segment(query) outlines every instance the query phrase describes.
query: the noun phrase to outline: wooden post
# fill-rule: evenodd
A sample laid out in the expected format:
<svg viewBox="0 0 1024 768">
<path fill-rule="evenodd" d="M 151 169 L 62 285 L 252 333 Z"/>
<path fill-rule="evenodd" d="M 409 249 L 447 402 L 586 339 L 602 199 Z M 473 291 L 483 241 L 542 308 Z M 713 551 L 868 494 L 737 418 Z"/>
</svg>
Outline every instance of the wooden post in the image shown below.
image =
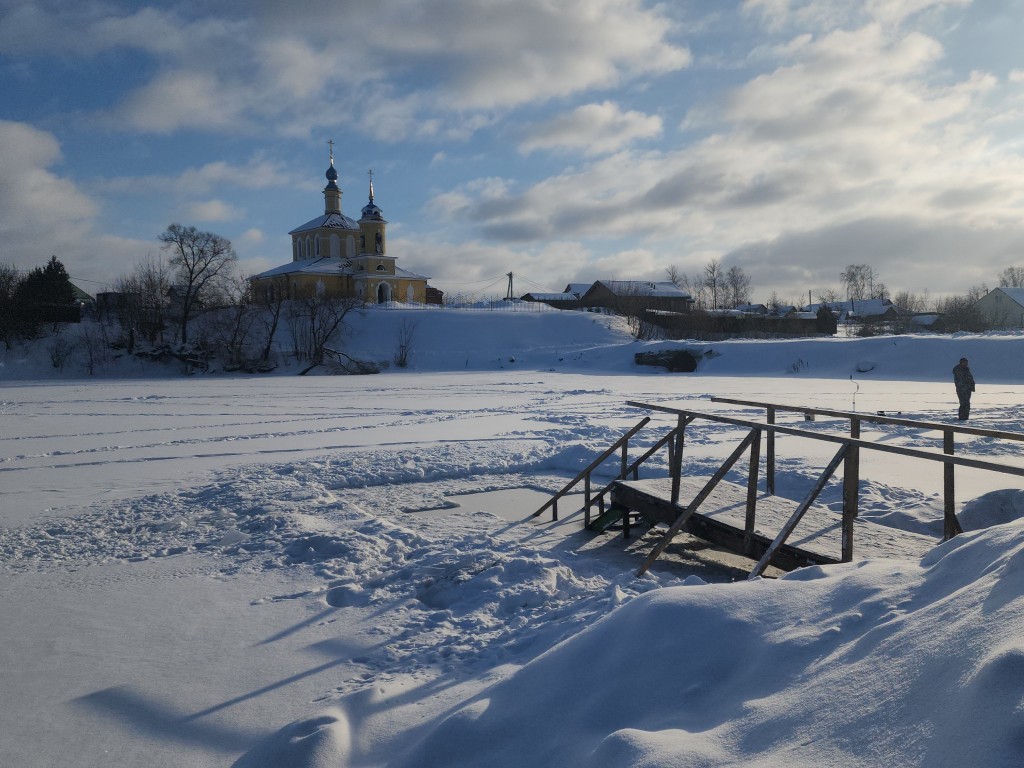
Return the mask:
<svg viewBox="0 0 1024 768">
<path fill-rule="evenodd" d="M 853 489 L 854 493 L 853 508 L 853 518 L 859 517 L 859 446 L 851 446 L 852 460 L 857 464 L 857 476 L 858 486 Z M 859 418 L 851 417 L 850 424 L 850 434 L 851 438 L 860 440 L 861 434 L 861 421 Z"/>
<path fill-rule="evenodd" d="M 677 420 L 677 429 L 674 444 L 672 457 L 673 461 L 670 470 L 672 481 L 670 502 L 674 505 L 678 504 L 680 493 L 682 465 L 685 435 L 685 428 L 687 421 L 681 413 Z"/>
<path fill-rule="evenodd" d="M 625 480 L 627 476 L 628 460 L 628 440 L 623 442 L 621 452 L 621 465 L 619 479 Z"/>
<path fill-rule="evenodd" d="M 841 562 L 851 562 L 853 558 L 854 546 L 853 523 L 858 514 L 859 504 L 859 446 L 849 445 L 844 460 L 841 558 Z M 851 434 L 855 431 L 859 437 L 859 420 L 851 418 Z"/>
<path fill-rule="evenodd" d="M 955 466 L 951 463 L 944 463 L 944 478 L 943 487 L 944 509 L 943 541 L 948 540 L 962 531 L 955 516 Z M 946 428 L 943 432 L 943 452 L 948 455 L 954 455 L 954 431 Z"/>
<path fill-rule="evenodd" d="M 555 498 L 552 503 L 552 521 L 558 521 L 558 508 L 557 503 L 558 499 Z"/>
<path fill-rule="evenodd" d="M 825 485 L 847 453 L 850 448 L 849 444 L 844 444 L 826 467 L 814 486 L 797 508 L 776 537 L 769 546 L 748 577 L 748 580 L 752 580 L 760 576 L 766 569 L 776 551 L 783 545 L 802 518 L 810 506 L 816 499 Z"/>
<path fill-rule="evenodd" d="M 679 515 L 653 549 L 638 571 L 637 576 L 642 576 L 664 550 L 690 517 L 707 498 L 751 443 L 754 437 L 755 429 L 748 434 L 685 509 Z"/>
<path fill-rule="evenodd" d="M 766 491 L 768 495 L 775 495 L 775 430 L 768 430 L 766 450 Z M 766 420 L 769 425 L 774 425 L 776 412 L 774 407 L 768 407 Z"/>
<path fill-rule="evenodd" d="M 585 528 L 589 526 L 591 521 L 591 478 L 589 472 L 585 477 L 584 481 L 585 487 L 585 504 L 584 513 L 585 521 L 584 526 Z"/>
<path fill-rule="evenodd" d="M 751 446 L 747 491 L 744 542 L 744 551 L 748 554 L 752 552 L 753 536 L 756 523 L 756 508 L 761 438 L 761 429 L 754 429 L 754 436 Z"/>
</svg>

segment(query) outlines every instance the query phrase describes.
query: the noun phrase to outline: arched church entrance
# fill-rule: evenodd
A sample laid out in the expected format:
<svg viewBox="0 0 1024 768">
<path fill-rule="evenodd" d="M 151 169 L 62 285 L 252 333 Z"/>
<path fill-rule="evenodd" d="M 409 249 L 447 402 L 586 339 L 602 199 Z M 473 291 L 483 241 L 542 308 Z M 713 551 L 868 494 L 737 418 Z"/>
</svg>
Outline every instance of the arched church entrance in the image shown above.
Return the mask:
<svg viewBox="0 0 1024 768">
<path fill-rule="evenodd" d="M 379 284 L 377 291 L 377 303 L 388 303 L 391 299 L 391 286 L 387 283 L 383 282 Z"/>
</svg>

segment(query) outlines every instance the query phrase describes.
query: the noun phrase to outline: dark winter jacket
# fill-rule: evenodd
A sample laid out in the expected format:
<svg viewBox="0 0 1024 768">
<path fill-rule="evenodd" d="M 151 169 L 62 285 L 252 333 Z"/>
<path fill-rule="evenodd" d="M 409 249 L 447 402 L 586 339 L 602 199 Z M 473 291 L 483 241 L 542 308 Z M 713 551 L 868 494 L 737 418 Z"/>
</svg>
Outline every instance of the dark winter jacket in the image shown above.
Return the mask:
<svg viewBox="0 0 1024 768">
<path fill-rule="evenodd" d="M 952 369 L 956 391 L 965 394 L 975 391 L 975 382 L 972 374 L 968 366 L 962 364 L 958 364 Z"/>
</svg>

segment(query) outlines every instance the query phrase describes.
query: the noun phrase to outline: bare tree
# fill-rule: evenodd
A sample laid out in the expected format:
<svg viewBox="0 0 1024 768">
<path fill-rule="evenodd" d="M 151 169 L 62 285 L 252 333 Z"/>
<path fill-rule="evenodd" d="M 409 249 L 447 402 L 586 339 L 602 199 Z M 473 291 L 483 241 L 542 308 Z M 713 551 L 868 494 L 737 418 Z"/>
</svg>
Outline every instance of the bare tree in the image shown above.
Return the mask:
<svg viewBox="0 0 1024 768">
<path fill-rule="evenodd" d="M 169 254 L 169 263 L 176 271 L 175 277 L 181 340 L 182 345 L 187 344 L 188 323 L 200 306 L 205 294 L 214 292 L 229 275 L 233 266 L 237 261 L 237 256 L 230 241 L 216 234 L 198 230 L 193 226 L 188 227 L 175 223 L 158 237 Z"/>
<path fill-rule="evenodd" d="M 977 298 L 969 295 L 947 297 L 940 299 L 936 302 L 936 309 L 943 317 L 946 332 L 966 331 L 971 332 L 978 332 L 986 329 L 986 321 L 976 306 Z"/>
<path fill-rule="evenodd" d="M 150 254 L 128 274 L 117 279 L 114 286 L 116 291 L 121 294 L 117 312 L 125 344 L 130 354 L 134 351 L 136 336 L 140 335 L 151 343 L 161 339 L 166 322 L 168 295 L 171 285 L 171 277 L 169 267 L 161 255 Z"/>
<path fill-rule="evenodd" d="M 711 309 L 718 309 L 719 294 L 724 289 L 724 276 L 720 261 L 716 259 L 711 259 L 705 266 L 703 272 L 703 280 L 704 284 L 711 293 Z"/>
<path fill-rule="evenodd" d="M 877 298 L 884 298 L 888 295 L 884 284 L 879 282 L 877 272 L 870 265 L 848 265 L 840 275 L 841 282 L 845 289 L 847 299 L 853 301 Z"/>
<path fill-rule="evenodd" d="M 834 289 L 830 288 L 820 290 L 816 297 L 818 303 L 831 305 L 842 301 L 842 296 L 840 292 Z"/>
<path fill-rule="evenodd" d="M 617 297 L 614 303 L 616 312 L 625 318 L 631 334 L 638 340 L 648 340 L 655 337 L 659 332 L 658 328 L 648 320 L 648 311 L 654 308 L 651 293 L 641 288 L 640 284 L 634 284 L 627 289 Z"/>
<path fill-rule="evenodd" d="M 998 286 L 1005 287 L 1019 288 L 1024 287 L 1024 267 L 1012 266 L 1004 269 L 998 276 Z"/>
<path fill-rule="evenodd" d="M 264 347 L 259 361 L 265 365 L 269 363 L 273 343 L 285 303 L 287 294 L 287 278 L 276 278 L 271 285 L 267 300 L 265 311 L 259 315 L 263 322 L 265 341 Z"/>
<path fill-rule="evenodd" d="M 418 322 L 410 320 L 407 318 L 402 320 L 398 333 L 398 343 L 394 359 L 395 364 L 400 368 L 407 368 L 412 351 L 418 326 Z"/>
<path fill-rule="evenodd" d="M 675 266 L 670 266 L 665 269 L 666 278 L 678 288 L 684 288 L 684 281 L 686 280 L 686 276 Z"/>
<path fill-rule="evenodd" d="M 910 313 L 921 313 L 927 311 L 929 303 L 928 293 L 918 294 L 906 291 L 900 291 L 893 298 L 893 302 L 899 309 L 904 310 Z"/>
<path fill-rule="evenodd" d="M 288 319 L 296 345 L 296 353 L 298 357 L 309 361 L 309 366 L 299 373 L 304 374 L 323 363 L 325 352 L 343 323 L 348 312 L 363 304 L 360 299 L 354 298 L 331 298 L 326 295 L 326 291 L 322 283 L 318 283 L 317 288 L 306 297 L 292 300 L 289 305 Z"/>
<path fill-rule="evenodd" d="M 724 280 L 727 303 L 730 307 L 734 308 L 741 305 L 750 303 L 751 287 L 751 281 L 750 277 L 746 275 L 743 269 L 737 266 L 732 266 L 725 274 Z"/>
<path fill-rule="evenodd" d="M 213 320 L 211 331 L 216 347 L 223 355 L 228 365 L 234 367 L 246 367 L 251 365 L 255 356 L 248 353 L 248 347 L 257 318 L 260 312 L 252 300 L 251 285 L 248 279 L 236 277 L 229 282 L 224 280 L 220 300 L 223 306 L 210 316 Z"/>
<path fill-rule="evenodd" d="M 708 292 L 702 277 L 692 277 L 682 273 L 680 280 L 680 287 L 689 293 L 694 303 L 693 305 L 694 309 L 701 310 L 707 309 L 708 301 Z"/>
</svg>

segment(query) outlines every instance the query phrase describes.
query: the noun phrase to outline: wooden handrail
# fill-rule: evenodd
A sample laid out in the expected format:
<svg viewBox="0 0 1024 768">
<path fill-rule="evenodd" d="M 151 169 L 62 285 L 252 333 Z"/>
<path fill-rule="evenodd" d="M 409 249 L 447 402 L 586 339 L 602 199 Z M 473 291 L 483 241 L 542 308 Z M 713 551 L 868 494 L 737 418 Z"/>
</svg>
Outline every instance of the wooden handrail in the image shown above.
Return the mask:
<svg viewBox="0 0 1024 768">
<path fill-rule="evenodd" d="M 678 428 L 673 428 L 645 453 L 626 468 L 619 479 L 623 479 L 631 473 L 635 473 L 644 462 L 660 449 L 671 439 L 675 436 Z M 589 510 L 592 505 L 604 499 L 603 498 L 614 486 L 616 480 L 612 480 L 597 492 L 591 499 L 587 500 L 585 525 L 589 525 Z"/>
<path fill-rule="evenodd" d="M 967 458 L 920 449 L 875 443 L 860 439 L 805 430 L 777 424 L 762 423 L 714 414 L 694 411 L 632 401 L 628 401 L 626 405 L 667 413 L 693 415 L 698 418 L 748 428 L 756 427 L 766 431 L 792 435 L 821 441 L 846 444 L 860 448 L 924 459 L 952 465 L 969 467 L 1018 476 L 1024 476 L 1024 467 L 1001 464 L 983 460 Z"/>
<path fill-rule="evenodd" d="M 956 433 L 1018 441 L 1024 441 L 1024 433 L 962 425 L 909 419 L 865 412 L 858 412 L 764 402 L 713 396 L 710 400 L 717 403 L 725 403 L 781 411 L 821 415 L 847 419 L 851 419 L 880 424 L 888 424 L 912 427 L 924 430 L 949 431 Z"/>
<path fill-rule="evenodd" d="M 591 472 L 599 466 L 622 446 L 634 435 L 650 422 L 651 417 L 644 417 L 641 421 L 627 432 L 583 470 L 539 509 L 526 519 L 531 519 L 539 516 L 549 507 L 553 507 L 553 515 L 552 520 L 557 520 L 557 501 L 568 493 L 581 480 L 589 476 Z"/>
</svg>

